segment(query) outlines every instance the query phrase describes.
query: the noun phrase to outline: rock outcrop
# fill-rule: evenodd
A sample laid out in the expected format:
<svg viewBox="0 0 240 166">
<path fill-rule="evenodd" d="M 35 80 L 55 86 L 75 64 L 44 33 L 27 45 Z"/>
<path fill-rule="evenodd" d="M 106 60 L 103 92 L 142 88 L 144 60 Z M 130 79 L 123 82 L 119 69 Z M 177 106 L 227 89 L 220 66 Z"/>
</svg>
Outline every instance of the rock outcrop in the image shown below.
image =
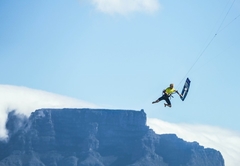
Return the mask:
<svg viewBox="0 0 240 166">
<path fill-rule="evenodd" d="M 187 142 L 179 138 L 174 134 L 170 134 L 158 135 L 146 125 L 146 116 L 145 111 L 93 109 L 41 109 L 33 112 L 29 118 L 10 113 L 8 119 L 6 126 L 9 132 L 9 140 L 6 142 L 0 142 L 0 166 L 224 166 L 224 161 L 221 153 L 213 149 L 203 147 L 196 142 Z"/>
</svg>

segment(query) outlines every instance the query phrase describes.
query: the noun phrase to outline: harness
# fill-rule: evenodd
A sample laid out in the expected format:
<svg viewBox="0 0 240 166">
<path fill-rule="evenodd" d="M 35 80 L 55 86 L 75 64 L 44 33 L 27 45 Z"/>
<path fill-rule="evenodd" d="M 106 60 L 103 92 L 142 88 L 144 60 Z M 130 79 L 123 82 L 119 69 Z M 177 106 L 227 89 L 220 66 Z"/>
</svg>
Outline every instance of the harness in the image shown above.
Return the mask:
<svg viewBox="0 0 240 166">
<path fill-rule="evenodd" d="M 171 101 L 171 98 L 174 98 L 173 94 L 177 93 L 175 92 L 170 94 L 170 95 L 166 93 L 166 89 L 164 89 L 163 92 L 164 96 L 165 94 Z"/>
</svg>

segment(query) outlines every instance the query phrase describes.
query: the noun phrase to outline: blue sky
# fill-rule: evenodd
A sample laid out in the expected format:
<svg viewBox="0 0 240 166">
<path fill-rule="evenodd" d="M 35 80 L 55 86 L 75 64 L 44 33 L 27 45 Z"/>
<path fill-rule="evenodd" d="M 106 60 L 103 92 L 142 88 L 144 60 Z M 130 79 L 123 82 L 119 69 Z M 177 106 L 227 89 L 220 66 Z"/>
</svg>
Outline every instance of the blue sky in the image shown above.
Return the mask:
<svg viewBox="0 0 240 166">
<path fill-rule="evenodd" d="M 51 92 L 72 97 L 110 108 L 145 109 L 149 117 L 155 117 L 174 122 L 202 123 L 240 130 L 239 115 L 239 86 L 240 80 L 238 76 L 239 68 L 239 54 L 240 34 L 239 27 L 240 1 L 224 1 L 199 2 L 191 1 L 179 2 L 157 1 L 149 1 L 154 7 L 144 7 L 144 1 L 134 4 L 129 9 L 125 7 L 130 5 L 127 0 L 117 5 L 106 0 L 104 5 L 97 1 L 59 1 L 44 2 L 38 1 L 0 1 L 0 20 L 1 24 L 0 31 L 0 50 L 1 84 L 17 85 Z M 185 102 L 181 102 L 177 96 L 172 100 L 173 108 L 169 109 L 162 108 L 163 103 L 156 105 L 150 103 L 161 95 L 161 91 L 173 82 L 178 90 L 182 88 L 186 74 L 217 31 L 217 35 L 187 76 L 192 80 L 191 90 Z"/>
<path fill-rule="evenodd" d="M 240 82 L 239 72 L 240 52 L 240 4 L 240 0 L 184 1 L 173 1 L 143 0 L 130 1 L 124 0 L 81 0 L 65 1 L 61 0 L 43 1 L 19 1 L 15 0 L 11 1 L 3 0 L 0 4 L 0 84 L 5 85 L 22 86 L 45 91 L 81 100 L 106 108 L 145 110 L 149 118 L 155 118 L 172 123 L 180 123 L 209 125 L 240 132 L 239 110 L 240 106 L 239 98 L 240 90 L 239 86 Z M 181 101 L 177 95 L 172 100 L 173 108 L 164 108 L 163 102 L 154 105 L 150 103 L 160 97 L 163 89 L 174 83 L 176 88 L 181 90 L 187 75 L 192 82 L 191 88 L 185 102 Z"/>
</svg>

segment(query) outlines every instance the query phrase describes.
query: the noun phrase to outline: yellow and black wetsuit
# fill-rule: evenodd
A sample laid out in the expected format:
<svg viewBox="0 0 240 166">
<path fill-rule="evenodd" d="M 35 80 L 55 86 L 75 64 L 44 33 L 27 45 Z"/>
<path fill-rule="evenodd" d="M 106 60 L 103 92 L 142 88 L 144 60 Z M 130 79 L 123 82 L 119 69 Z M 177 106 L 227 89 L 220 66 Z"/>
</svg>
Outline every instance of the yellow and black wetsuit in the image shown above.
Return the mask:
<svg viewBox="0 0 240 166">
<path fill-rule="evenodd" d="M 177 91 L 173 88 L 167 87 L 169 88 L 167 88 L 163 91 L 163 95 L 158 99 L 159 101 L 164 100 L 166 101 L 168 105 L 171 105 L 171 103 L 169 99 L 169 98 L 171 95 L 172 94 L 176 92 Z"/>
</svg>

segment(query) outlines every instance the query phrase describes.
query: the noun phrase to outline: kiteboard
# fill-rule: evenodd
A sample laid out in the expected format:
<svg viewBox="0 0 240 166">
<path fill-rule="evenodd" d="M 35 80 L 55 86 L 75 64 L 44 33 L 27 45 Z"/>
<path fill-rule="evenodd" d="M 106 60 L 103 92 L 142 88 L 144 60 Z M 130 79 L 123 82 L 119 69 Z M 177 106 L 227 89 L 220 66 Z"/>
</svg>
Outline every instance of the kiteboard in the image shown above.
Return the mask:
<svg viewBox="0 0 240 166">
<path fill-rule="evenodd" d="M 188 93 L 190 86 L 191 81 L 189 80 L 191 79 L 187 78 L 183 88 L 181 94 L 182 95 L 181 100 L 184 101 Z"/>
</svg>

